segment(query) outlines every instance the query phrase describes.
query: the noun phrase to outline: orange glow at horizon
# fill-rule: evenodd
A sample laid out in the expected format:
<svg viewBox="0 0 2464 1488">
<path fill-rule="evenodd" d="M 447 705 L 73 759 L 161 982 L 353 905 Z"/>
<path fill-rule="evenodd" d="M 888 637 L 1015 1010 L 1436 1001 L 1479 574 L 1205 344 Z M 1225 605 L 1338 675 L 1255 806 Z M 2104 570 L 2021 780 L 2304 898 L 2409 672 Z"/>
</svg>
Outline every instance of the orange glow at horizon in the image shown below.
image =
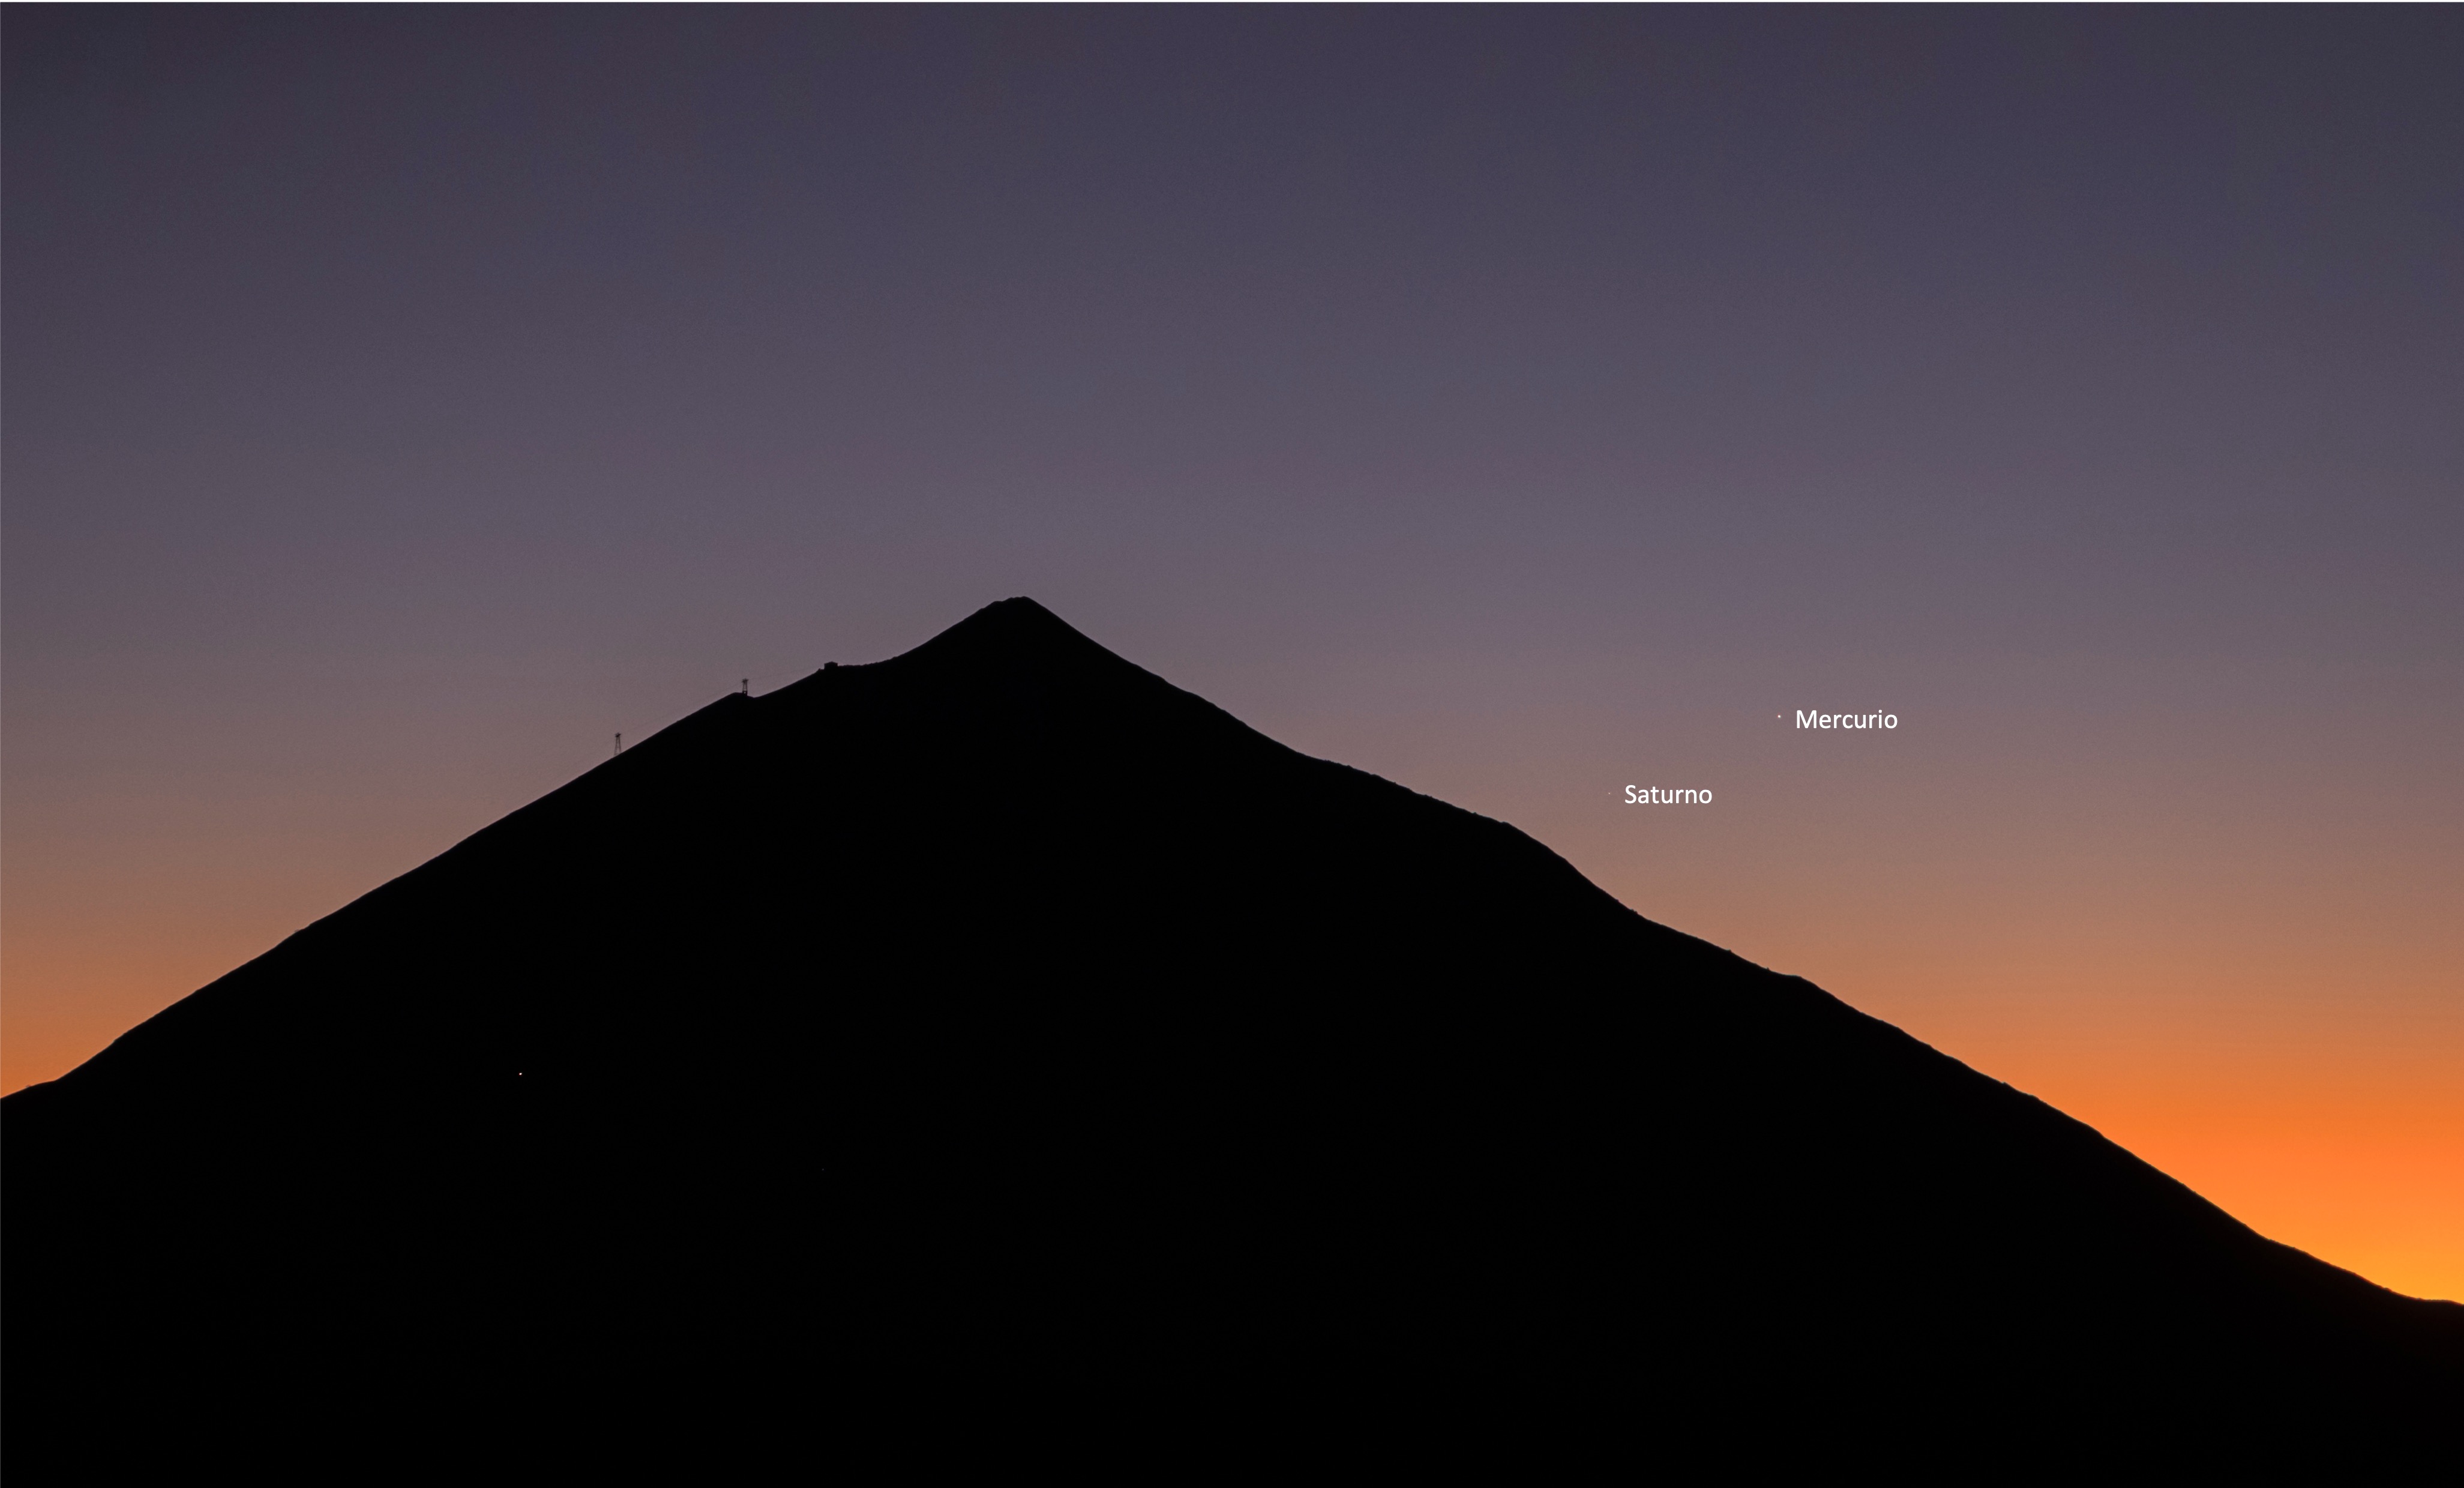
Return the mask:
<svg viewBox="0 0 2464 1488">
<path fill-rule="evenodd" d="M 2211 1004 L 2150 1017 L 2145 1009 L 2063 1010 L 2068 1037 L 2048 1028 L 2057 1018 L 2040 1006 L 2020 1014 L 1980 1015 L 1978 1005 L 1909 999 L 1895 1022 L 1933 1046 L 2084 1122 L 2263 1234 L 2408 1295 L 2464 1301 L 2464 1074 L 2454 1058 L 2453 1030 L 2437 1031 L 2412 1050 L 2372 1047 L 2345 1028 L 2284 1008 L 2261 1021 Z M 1889 1018 L 1881 998 L 1859 1005 Z"/>
</svg>

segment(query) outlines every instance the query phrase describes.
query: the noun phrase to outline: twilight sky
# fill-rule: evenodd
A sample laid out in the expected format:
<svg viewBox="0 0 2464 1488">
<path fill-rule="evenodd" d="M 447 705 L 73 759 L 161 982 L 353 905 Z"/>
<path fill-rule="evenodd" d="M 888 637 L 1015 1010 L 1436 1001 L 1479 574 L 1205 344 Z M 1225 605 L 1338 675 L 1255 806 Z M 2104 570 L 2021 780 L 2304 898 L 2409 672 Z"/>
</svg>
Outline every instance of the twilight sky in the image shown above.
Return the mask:
<svg viewBox="0 0 2464 1488">
<path fill-rule="evenodd" d="M 725 690 L 902 651 L 992 599 L 1021 593 L 1284 741 L 1516 823 L 1643 913 L 1796 974 L 2088 1121 L 2269 1233 L 2411 1293 L 2464 1299 L 2464 13 L 2453 9 L 2108 11 L 145 10 L 10 9 L 0 22 L 5 737 L 0 1089 L 56 1076 L 165 1004 Z M 1795 709 L 1897 713 L 1889 734 L 1795 731 Z M 1712 788 L 1712 807 L 1627 808 L 1626 784 Z M 1033 790 L 994 759 L 953 789 Z"/>
</svg>

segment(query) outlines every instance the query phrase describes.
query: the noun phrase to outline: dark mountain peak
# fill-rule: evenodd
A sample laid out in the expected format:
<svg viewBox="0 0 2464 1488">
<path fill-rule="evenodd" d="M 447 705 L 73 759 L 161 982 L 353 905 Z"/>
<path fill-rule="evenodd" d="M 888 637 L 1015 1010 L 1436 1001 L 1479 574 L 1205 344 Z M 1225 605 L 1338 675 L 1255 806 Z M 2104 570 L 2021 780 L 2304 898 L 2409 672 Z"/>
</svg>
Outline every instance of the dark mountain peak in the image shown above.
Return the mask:
<svg viewBox="0 0 2464 1488">
<path fill-rule="evenodd" d="M 965 670 L 987 667 L 1080 669 L 1109 667 L 1143 676 L 1147 674 L 1089 638 L 1032 598 L 1019 596 L 990 604 L 911 651 L 891 659 L 894 664 Z"/>
<path fill-rule="evenodd" d="M 811 719 L 828 728 L 885 728 L 901 737 L 903 750 L 979 753 L 998 738 L 1006 749 L 1068 750 L 1067 768 L 1112 771 L 1112 787 L 1123 785 L 1119 772 L 1141 767 L 1124 752 L 1139 755 L 1147 767 L 1163 766 L 1194 746 L 1288 753 L 1220 709 L 1105 648 L 1029 597 L 1013 597 L 987 606 L 922 644 L 882 662 L 828 669 L 781 693 L 798 699 L 782 712 L 809 706 Z M 1063 762 L 1045 758 L 1043 767 L 1063 767 Z"/>
<path fill-rule="evenodd" d="M 998 643 L 1024 646 L 1036 644 L 1039 639 L 1045 644 L 1095 644 L 1045 607 L 1030 597 L 1022 595 L 992 602 L 940 633 L 939 640 L 964 636 L 999 637 Z"/>
</svg>

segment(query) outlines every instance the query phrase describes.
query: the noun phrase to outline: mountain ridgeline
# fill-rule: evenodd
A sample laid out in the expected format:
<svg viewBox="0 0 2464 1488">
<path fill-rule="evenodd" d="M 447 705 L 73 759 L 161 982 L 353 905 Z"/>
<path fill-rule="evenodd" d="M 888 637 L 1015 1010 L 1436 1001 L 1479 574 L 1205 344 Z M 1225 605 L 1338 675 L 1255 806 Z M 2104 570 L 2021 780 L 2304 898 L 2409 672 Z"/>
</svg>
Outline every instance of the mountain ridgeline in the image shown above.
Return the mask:
<svg viewBox="0 0 2464 1488">
<path fill-rule="evenodd" d="M 99 1453 L 183 1420 L 240 1443 L 306 1408 L 383 1431 L 387 1411 L 592 1391 L 719 1389 L 739 1400 L 1236 1399 L 1256 1422 L 1407 1398 L 1466 1415 L 1545 1408 L 1563 1438 L 1759 1428 L 1921 1440 L 2236 1442 L 2264 1451 L 2421 1438 L 2464 1391 L 2464 1308 L 2405 1299 L 2258 1235 L 2088 1128 L 1826 995 L 1634 914 L 1515 829 L 1276 744 L 1019 599 L 999 603 L 894 660 L 828 669 L 763 698 L 730 695 L 311 926 L 5 1106 L 8 1381 L 12 1465 Z"/>
</svg>

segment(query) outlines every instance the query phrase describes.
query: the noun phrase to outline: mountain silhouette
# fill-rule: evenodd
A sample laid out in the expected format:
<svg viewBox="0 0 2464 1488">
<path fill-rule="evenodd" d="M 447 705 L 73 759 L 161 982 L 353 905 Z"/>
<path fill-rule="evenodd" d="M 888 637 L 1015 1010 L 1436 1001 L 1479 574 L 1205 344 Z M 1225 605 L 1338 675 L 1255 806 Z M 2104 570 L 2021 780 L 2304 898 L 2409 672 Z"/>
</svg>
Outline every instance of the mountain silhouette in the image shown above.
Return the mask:
<svg viewBox="0 0 2464 1488">
<path fill-rule="evenodd" d="M 1725 1441 L 1740 1462 L 1784 1443 L 1911 1449 L 1984 1440 L 2059 1452 L 2349 1455 L 2428 1442 L 2464 1390 L 2464 1307 L 2405 1299 L 2259 1235 L 2083 1125 L 1823 993 L 1634 914 L 1516 829 L 1281 745 L 1014 598 L 889 661 L 829 668 L 768 696 L 726 696 L 171 1006 L 67 1076 L 4 1101 L 8 1454 L 39 1472 L 163 1450 L 249 1450 L 314 1422 L 374 1441 L 574 1398 L 859 1428 L 867 1411 L 935 1410 L 951 1421 L 1211 1408 L 1251 1424 L 1545 1421 L 1552 1442 Z"/>
</svg>

